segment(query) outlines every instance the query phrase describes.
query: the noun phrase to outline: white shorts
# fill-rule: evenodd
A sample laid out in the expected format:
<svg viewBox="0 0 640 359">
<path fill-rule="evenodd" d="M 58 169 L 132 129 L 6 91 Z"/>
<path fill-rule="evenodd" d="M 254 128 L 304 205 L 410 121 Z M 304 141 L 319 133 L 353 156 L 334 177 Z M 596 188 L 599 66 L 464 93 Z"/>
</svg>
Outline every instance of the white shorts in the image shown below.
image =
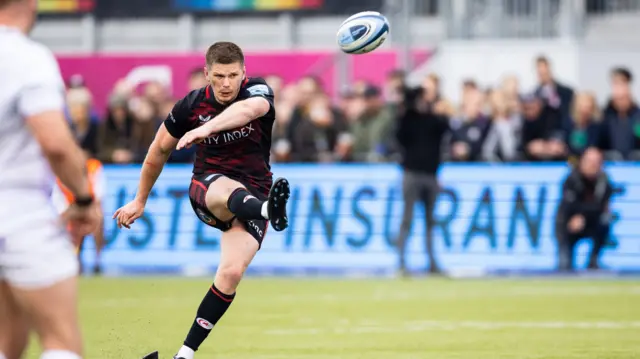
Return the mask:
<svg viewBox="0 0 640 359">
<path fill-rule="evenodd" d="M 13 286 L 26 289 L 46 288 L 78 274 L 79 267 L 74 246 L 47 196 L 31 193 L 29 197 L 24 194 L 18 197 L 18 193 L 13 193 L 9 196 L 0 194 L 0 280 L 4 280 Z"/>
</svg>

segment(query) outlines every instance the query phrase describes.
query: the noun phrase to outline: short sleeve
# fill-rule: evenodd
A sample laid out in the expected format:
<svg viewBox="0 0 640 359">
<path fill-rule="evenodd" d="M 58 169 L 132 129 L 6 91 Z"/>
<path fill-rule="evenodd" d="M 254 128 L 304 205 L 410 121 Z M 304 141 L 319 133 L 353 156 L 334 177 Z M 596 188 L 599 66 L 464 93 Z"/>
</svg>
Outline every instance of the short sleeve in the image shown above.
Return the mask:
<svg viewBox="0 0 640 359">
<path fill-rule="evenodd" d="M 182 138 L 186 132 L 190 131 L 192 126 L 191 122 L 189 118 L 191 110 L 190 110 L 187 99 L 183 98 L 176 103 L 167 117 L 164 122 L 165 127 L 171 136 L 178 139 Z"/>
<path fill-rule="evenodd" d="M 274 94 L 272 89 L 268 86 L 264 80 L 258 79 L 251 79 L 247 84 L 245 90 L 245 99 L 256 97 L 261 97 L 266 99 L 269 103 L 272 109 L 274 106 Z"/>
<path fill-rule="evenodd" d="M 52 53 L 45 47 L 31 47 L 31 55 L 27 61 L 28 65 L 21 67 L 28 69 L 23 76 L 22 86 L 17 99 L 17 107 L 19 114 L 23 117 L 28 117 L 49 111 L 63 111 L 65 103 L 64 100 L 64 85 L 57 62 Z"/>
</svg>

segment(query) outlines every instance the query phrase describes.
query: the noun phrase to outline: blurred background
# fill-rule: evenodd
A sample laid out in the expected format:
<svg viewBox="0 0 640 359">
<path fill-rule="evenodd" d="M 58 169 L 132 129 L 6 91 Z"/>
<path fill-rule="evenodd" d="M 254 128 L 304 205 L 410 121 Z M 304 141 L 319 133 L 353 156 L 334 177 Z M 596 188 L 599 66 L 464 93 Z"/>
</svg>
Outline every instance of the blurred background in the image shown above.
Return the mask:
<svg viewBox="0 0 640 359">
<path fill-rule="evenodd" d="M 175 152 L 153 191 L 145 216 L 128 231 L 118 230 L 110 219 L 113 211 L 134 196 L 141 163 L 156 131 L 176 100 L 206 83 L 202 73 L 205 49 L 215 41 L 234 41 L 244 48 L 248 75 L 264 77 L 275 91 L 277 112 L 272 157 L 274 175 L 287 177 L 293 185 L 289 231 L 269 234 L 249 271 L 254 274 L 394 274 L 399 268 L 397 241 L 403 216 L 402 167 L 406 146 L 397 134 L 401 109 L 414 88 L 421 89 L 429 106 L 424 121 L 433 114 L 445 119 L 449 129 L 439 138 L 439 190 L 433 216 L 433 244 L 425 240 L 426 212 L 420 204 L 412 214 L 407 241 L 406 269 L 412 273 L 433 269 L 430 262 L 437 261 L 440 270 L 453 274 L 554 273 L 560 268 L 556 213 L 562 196 L 562 182 L 585 149 L 592 146 L 602 149 L 607 160 L 606 170 L 615 189 L 609 208 L 611 228 L 596 268 L 615 275 L 640 273 L 640 168 L 636 162 L 640 145 L 640 112 L 635 101 L 640 71 L 639 41 L 635 29 L 640 30 L 640 1 L 629 0 L 40 0 L 41 18 L 32 35 L 55 51 L 67 86 L 68 119 L 82 148 L 104 164 L 105 246 L 98 263 L 92 242 L 86 244 L 82 256 L 87 268 L 98 264 L 105 274 L 167 273 L 197 276 L 214 272 L 219 258 L 219 233 L 196 220 L 187 198 L 193 152 Z M 391 23 L 390 38 L 374 53 L 352 56 L 338 52 L 335 35 L 342 20 L 354 13 L 367 10 L 381 11 Z M 592 241 L 581 241 L 575 254 L 576 270 L 586 270 Z"/>
</svg>

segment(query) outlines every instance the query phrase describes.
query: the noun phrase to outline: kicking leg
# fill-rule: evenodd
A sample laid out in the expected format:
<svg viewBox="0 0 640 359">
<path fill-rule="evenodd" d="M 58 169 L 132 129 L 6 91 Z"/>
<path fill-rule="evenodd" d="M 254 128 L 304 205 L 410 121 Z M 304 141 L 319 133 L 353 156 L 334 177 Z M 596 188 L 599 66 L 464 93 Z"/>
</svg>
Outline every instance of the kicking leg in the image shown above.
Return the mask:
<svg viewBox="0 0 640 359">
<path fill-rule="evenodd" d="M 28 321 L 21 310 L 18 306 L 9 289 L 8 285 L 4 282 L 0 282 L 0 359 L 17 359 L 21 358 L 28 341 L 29 328 L 28 327 Z"/>
<path fill-rule="evenodd" d="M 290 194 L 289 182 L 285 179 L 277 179 L 273 185 L 266 201 L 260 200 L 250 193 L 243 185 L 238 182 L 223 176 L 220 176 L 213 182 L 209 186 L 206 193 L 206 205 L 213 215 L 224 221 L 231 219 L 234 216 L 242 221 L 257 220 L 269 220 L 276 231 L 281 231 L 287 228 L 288 222 L 286 207 Z"/>
<path fill-rule="evenodd" d="M 197 311 L 196 317 L 182 347 L 175 358 L 180 359 L 194 359 L 194 353 L 207 337 L 212 329 L 230 306 L 235 296 L 238 285 L 243 276 L 246 269 L 259 249 L 259 242 L 249 233 L 239 221 L 235 220 L 231 229 L 223 233 L 221 241 L 221 258 L 214 282 L 205 295 Z"/>
</svg>

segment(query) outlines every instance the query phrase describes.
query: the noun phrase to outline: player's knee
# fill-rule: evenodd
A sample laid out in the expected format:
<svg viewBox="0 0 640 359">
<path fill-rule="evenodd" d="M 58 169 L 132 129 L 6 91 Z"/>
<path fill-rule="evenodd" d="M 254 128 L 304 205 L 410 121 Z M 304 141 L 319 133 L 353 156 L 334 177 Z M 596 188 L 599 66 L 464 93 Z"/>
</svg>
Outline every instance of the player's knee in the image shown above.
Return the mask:
<svg viewBox="0 0 640 359">
<path fill-rule="evenodd" d="M 235 291 L 235 289 L 238 285 L 242 278 L 245 270 L 244 266 L 237 264 L 233 264 L 220 267 L 218 271 L 218 277 L 216 281 L 216 285 L 219 289 L 227 294 L 230 294 Z"/>
<path fill-rule="evenodd" d="M 221 178 L 220 180 L 215 182 L 210 186 L 206 196 L 207 198 L 207 205 L 210 207 L 222 207 L 226 208 L 229 197 L 239 188 L 244 188 L 242 185 L 235 181 L 225 178 Z"/>
</svg>

